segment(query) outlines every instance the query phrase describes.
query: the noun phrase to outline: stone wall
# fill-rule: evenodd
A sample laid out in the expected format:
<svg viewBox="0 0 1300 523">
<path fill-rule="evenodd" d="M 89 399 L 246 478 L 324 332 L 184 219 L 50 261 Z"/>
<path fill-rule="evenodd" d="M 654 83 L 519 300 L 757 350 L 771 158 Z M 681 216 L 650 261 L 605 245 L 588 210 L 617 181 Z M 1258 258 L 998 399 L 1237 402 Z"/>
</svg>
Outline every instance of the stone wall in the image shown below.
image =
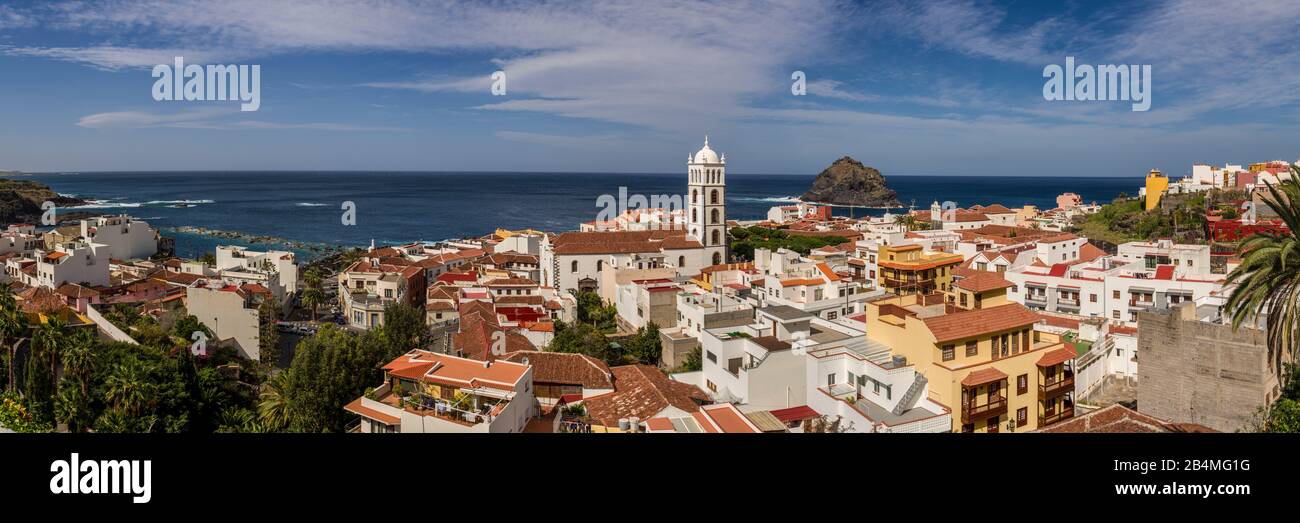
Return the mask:
<svg viewBox="0 0 1300 523">
<path fill-rule="evenodd" d="M 1171 422 L 1198 423 L 1220 431 L 1237 431 L 1247 427 L 1259 408 L 1273 400 L 1278 394 L 1277 380 L 1268 363 L 1264 332 L 1243 326 L 1236 332 L 1228 325 L 1198 321 L 1195 317 L 1195 306 L 1188 304 L 1175 310 L 1138 313 L 1138 376 L 1137 411 Z"/>
</svg>

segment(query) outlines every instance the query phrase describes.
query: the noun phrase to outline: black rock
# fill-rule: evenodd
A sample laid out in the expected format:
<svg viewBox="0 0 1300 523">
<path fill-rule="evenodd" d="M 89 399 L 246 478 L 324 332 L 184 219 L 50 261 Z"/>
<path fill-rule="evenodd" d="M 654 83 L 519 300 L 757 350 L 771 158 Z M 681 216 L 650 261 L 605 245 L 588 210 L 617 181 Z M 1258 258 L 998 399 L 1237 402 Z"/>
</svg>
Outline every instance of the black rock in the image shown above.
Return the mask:
<svg viewBox="0 0 1300 523">
<path fill-rule="evenodd" d="M 901 203 L 898 199 L 895 191 L 887 187 L 885 179 L 877 169 L 865 166 L 860 162 L 850 157 L 846 156 L 836 161 L 817 176 L 809 190 L 800 198 L 806 202 L 869 207 L 900 207 Z"/>
</svg>

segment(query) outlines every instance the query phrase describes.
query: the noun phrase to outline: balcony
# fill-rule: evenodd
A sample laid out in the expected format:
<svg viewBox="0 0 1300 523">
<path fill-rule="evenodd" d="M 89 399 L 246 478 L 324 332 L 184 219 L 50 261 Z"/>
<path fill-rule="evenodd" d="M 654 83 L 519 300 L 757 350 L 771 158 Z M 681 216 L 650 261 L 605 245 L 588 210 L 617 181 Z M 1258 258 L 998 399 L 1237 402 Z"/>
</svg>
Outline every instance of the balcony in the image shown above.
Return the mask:
<svg viewBox="0 0 1300 523">
<path fill-rule="evenodd" d="M 988 418 L 1006 414 L 1007 410 L 1007 402 L 1005 397 L 1001 396 L 997 396 L 989 399 L 985 404 L 975 404 L 973 400 L 967 401 L 962 405 L 961 418 L 963 424 L 968 424 Z"/>
<path fill-rule="evenodd" d="M 1047 399 L 1054 398 L 1074 390 L 1074 376 L 1072 372 L 1068 372 L 1064 374 L 1053 377 L 1055 378 L 1044 380 L 1039 386 L 1039 395 L 1040 399 Z"/>
<path fill-rule="evenodd" d="M 1062 408 L 1060 411 L 1052 412 L 1039 416 L 1038 428 L 1042 428 L 1066 420 L 1073 418 L 1073 406 Z"/>
<path fill-rule="evenodd" d="M 1128 306 L 1131 308 L 1142 309 L 1149 308 L 1154 306 L 1154 302 L 1152 298 L 1145 298 L 1133 297 L 1128 301 Z"/>
<path fill-rule="evenodd" d="M 1047 298 L 1045 294 L 1034 294 L 1026 293 L 1025 297 L 1025 301 L 1035 303 L 1042 304 L 1046 304 Z"/>
</svg>

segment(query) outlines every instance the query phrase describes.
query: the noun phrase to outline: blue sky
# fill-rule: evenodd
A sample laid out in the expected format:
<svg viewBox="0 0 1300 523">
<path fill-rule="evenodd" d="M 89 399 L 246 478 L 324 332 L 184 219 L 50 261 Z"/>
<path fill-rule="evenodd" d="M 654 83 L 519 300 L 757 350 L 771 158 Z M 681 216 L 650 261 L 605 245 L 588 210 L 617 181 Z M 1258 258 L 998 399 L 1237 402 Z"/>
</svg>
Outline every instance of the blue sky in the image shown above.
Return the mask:
<svg viewBox="0 0 1300 523">
<path fill-rule="evenodd" d="M 889 174 L 1139 176 L 1152 167 L 1180 176 L 1193 162 L 1236 163 L 1300 157 L 1300 37 L 1300 6 L 1293 1 L 1021 2 L 936 1 L 932 2 L 694 2 L 611 0 L 596 2 L 293 2 L 183 0 L 0 4 L 0 168 L 34 171 L 267 169 L 678 172 L 707 132 L 715 149 L 727 153 L 732 173 L 812 174 L 848 154 Z M 236 102 L 158 102 L 151 97 L 152 67 L 176 56 L 198 64 L 259 64 L 261 69 L 261 110 L 241 113 Z M 1150 64 L 1153 72 L 1151 110 L 1134 113 L 1127 102 L 1048 102 L 1042 96 L 1044 66 L 1064 63 L 1066 55 L 1086 64 Z M 490 75 L 498 69 L 507 72 L 507 96 L 491 96 Z M 798 69 L 807 75 L 807 96 L 792 96 L 790 75 Z"/>
</svg>

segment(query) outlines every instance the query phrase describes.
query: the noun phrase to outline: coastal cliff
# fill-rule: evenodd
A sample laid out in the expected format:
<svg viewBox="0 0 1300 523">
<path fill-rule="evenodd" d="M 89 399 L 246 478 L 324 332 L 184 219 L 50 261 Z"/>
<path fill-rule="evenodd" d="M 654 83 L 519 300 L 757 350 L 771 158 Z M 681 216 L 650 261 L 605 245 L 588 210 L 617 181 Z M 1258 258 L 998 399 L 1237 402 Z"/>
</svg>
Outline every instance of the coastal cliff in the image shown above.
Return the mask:
<svg viewBox="0 0 1300 523">
<path fill-rule="evenodd" d="M 42 202 L 51 201 L 61 208 L 87 204 L 84 200 L 62 196 L 52 190 L 46 185 L 31 180 L 17 180 L 0 178 L 0 223 L 15 223 L 19 222 L 38 223 L 43 212 L 41 208 Z"/>
<path fill-rule="evenodd" d="M 810 188 L 801 198 L 804 202 L 869 207 L 897 207 L 902 206 L 895 191 L 887 187 L 885 179 L 877 169 L 865 166 L 860 162 L 848 156 L 837 160 L 817 176 Z"/>
</svg>

